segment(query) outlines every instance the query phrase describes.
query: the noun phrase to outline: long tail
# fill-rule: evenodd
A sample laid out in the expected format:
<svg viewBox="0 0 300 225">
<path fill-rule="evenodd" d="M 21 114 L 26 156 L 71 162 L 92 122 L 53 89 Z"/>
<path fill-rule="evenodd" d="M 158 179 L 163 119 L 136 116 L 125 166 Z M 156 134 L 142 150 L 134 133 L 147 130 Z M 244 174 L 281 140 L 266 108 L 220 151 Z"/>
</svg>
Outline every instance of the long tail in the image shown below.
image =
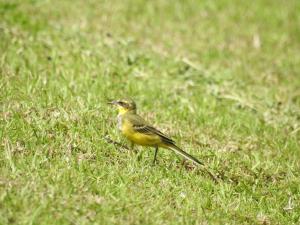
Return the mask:
<svg viewBox="0 0 300 225">
<path fill-rule="evenodd" d="M 168 148 L 172 150 L 176 153 L 180 155 L 189 160 L 190 160 L 195 163 L 199 165 L 204 165 L 203 163 L 193 156 L 187 153 L 178 147 L 174 144 L 170 144 L 169 143 Z"/>
<path fill-rule="evenodd" d="M 218 182 L 218 180 L 216 176 L 210 171 L 210 169 L 205 167 L 203 163 L 196 158 L 189 154 L 184 151 L 178 147 L 173 143 L 168 143 L 167 148 L 172 150 L 176 153 L 180 155 L 189 160 L 190 160 L 198 165 L 200 165 L 204 166 L 203 168 L 210 176 L 215 182 Z"/>
</svg>

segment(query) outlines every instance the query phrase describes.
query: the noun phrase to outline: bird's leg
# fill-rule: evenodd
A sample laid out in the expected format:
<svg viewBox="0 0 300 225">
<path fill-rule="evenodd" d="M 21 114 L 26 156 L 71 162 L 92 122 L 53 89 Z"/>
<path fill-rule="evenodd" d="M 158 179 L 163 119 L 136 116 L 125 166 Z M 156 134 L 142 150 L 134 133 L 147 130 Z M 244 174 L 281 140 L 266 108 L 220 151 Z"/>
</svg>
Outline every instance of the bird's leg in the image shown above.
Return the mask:
<svg viewBox="0 0 300 225">
<path fill-rule="evenodd" d="M 154 157 L 153 164 L 155 164 L 158 151 L 158 146 L 155 146 L 155 153 Z"/>
<path fill-rule="evenodd" d="M 137 153 L 137 148 L 136 150 L 134 142 L 131 142 L 131 147 L 130 148 L 133 152 Z"/>
</svg>

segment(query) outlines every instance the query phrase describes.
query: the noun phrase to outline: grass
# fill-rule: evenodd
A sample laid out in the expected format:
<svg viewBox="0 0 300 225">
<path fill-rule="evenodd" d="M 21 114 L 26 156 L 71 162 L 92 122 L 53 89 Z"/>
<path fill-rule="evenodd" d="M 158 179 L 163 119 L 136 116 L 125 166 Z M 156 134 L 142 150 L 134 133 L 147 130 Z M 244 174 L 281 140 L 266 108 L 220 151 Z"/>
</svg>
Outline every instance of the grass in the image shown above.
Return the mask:
<svg viewBox="0 0 300 225">
<path fill-rule="evenodd" d="M 299 224 L 300 216 L 300 162 L 300 77 L 300 30 L 299 1 L 191 1 L 128 1 L 68 1 L 0 0 L 0 172 L 0 224 Z M 140 148 L 138 155 L 107 142 L 107 138 L 126 144 L 116 129 L 116 112 L 105 104 L 107 100 L 128 96 L 135 98 L 141 114 L 175 139 L 180 146 L 203 161 L 218 177 L 217 183 L 198 168 L 188 169 L 182 165 L 182 159 L 167 151 L 159 151 L 158 165 L 152 166 L 153 150 Z"/>
</svg>

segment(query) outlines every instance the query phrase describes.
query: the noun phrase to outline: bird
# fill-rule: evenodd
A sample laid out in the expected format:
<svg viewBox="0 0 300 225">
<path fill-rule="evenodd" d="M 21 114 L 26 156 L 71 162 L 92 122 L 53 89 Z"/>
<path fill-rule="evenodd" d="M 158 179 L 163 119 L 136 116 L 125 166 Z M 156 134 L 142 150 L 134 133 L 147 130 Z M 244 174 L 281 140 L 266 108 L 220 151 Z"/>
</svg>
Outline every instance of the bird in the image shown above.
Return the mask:
<svg viewBox="0 0 300 225">
<path fill-rule="evenodd" d="M 204 165 L 203 163 L 193 156 L 189 154 L 177 146 L 173 140 L 163 133 L 154 127 L 144 120 L 141 116 L 137 114 L 137 110 L 136 103 L 131 99 L 121 99 L 119 100 L 109 101 L 108 104 L 118 107 L 117 126 L 121 132 L 131 143 L 132 149 L 135 144 L 143 146 L 146 146 L 155 148 L 153 164 L 155 164 L 159 148 L 169 149 L 198 165 Z"/>
</svg>

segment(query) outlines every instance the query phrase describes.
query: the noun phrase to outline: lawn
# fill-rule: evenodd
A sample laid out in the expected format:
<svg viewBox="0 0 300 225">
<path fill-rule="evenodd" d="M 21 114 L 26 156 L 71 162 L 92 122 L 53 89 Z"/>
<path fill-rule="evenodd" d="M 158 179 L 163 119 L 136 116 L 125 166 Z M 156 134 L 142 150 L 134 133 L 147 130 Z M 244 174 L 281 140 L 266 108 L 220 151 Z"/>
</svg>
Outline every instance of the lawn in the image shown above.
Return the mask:
<svg viewBox="0 0 300 225">
<path fill-rule="evenodd" d="M 300 15 L 300 2 L 296 0 L 217 1 L 143 0 L 102 1 L 98 0 L 83 1 L 75 0 L 0 0 L 0 224 L 148 224 L 300 224 Z M 168 150 L 159 150 L 158 164 L 152 165 L 154 149 L 139 147 L 137 153 L 111 142 L 118 142 L 129 147 L 116 128 L 117 111 L 106 104 L 109 99 L 117 99 L 129 96 L 136 101 L 139 113 L 161 130 L 171 136 L 181 147 L 201 160 L 218 177 L 216 182 L 202 168 L 193 166 Z"/>
</svg>

